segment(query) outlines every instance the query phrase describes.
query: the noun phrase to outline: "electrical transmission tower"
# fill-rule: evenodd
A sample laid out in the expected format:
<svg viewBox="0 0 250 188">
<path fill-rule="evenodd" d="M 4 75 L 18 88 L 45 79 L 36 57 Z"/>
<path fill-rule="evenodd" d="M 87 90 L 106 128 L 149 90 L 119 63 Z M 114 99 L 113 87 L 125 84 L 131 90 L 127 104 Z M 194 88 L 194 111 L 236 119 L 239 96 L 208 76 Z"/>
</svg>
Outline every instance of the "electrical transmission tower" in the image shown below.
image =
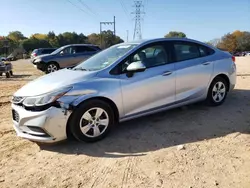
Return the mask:
<svg viewBox="0 0 250 188">
<path fill-rule="evenodd" d="M 135 1 L 134 2 L 135 11 L 131 13 L 134 14 L 135 14 L 135 24 L 134 31 L 133 40 L 137 39 L 135 38 L 139 39 L 142 39 L 141 26 L 141 22 L 142 20 L 141 15 L 145 14 L 146 13 L 141 10 L 141 9 L 143 6 L 142 1 L 137 0 Z"/>
</svg>

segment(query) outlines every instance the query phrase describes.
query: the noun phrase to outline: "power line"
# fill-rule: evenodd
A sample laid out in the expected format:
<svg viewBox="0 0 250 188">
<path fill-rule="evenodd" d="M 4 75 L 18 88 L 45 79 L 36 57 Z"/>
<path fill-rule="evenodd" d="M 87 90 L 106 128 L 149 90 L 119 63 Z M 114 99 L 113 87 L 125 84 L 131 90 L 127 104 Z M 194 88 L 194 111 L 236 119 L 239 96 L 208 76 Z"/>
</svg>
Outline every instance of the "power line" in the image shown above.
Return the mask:
<svg viewBox="0 0 250 188">
<path fill-rule="evenodd" d="M 93 15 L 98 16 L 88 5 L 81 0 L 78 0 L 84 7 L 90 11 Z"/>
<path fill-rule="evenodd" d="M 129 20 L 130 20 L 129 16 L 128 11 L 123 1 L 121 0 L 120 1 L 120 3 L 122 8 L 128 19 Z"/>
<path fill-rule="evenodd" d="M 67 0 L 68 2 L 80 10 L 85 13 L 88 13 L 86 12 L 81 8 L 76 5 L 69 0 Z"/>
<path fill-rule="evenodd" d="M 89 15 L 93 18 L 96 18 L 94 17 L 87 12 L 83 9 L 70 1 L 71 0 L 65 0 L 67 1 L 72 5 L 83 12 Z"/>
</svg>

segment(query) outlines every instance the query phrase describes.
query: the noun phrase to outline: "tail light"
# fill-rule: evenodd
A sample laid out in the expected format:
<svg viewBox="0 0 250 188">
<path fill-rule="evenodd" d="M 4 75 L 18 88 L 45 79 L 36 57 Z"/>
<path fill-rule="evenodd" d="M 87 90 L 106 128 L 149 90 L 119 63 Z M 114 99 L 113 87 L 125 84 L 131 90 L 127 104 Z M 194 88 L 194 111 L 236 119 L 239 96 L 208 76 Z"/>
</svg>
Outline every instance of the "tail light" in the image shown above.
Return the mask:
<svg viewBox="0 0 250 188">
<path fill-rule="evenodd" d="M 232 56 L 232 60 L 234 63 L 236 59 L 235 56 Z"/>
<path fill-rule="evenodd" d="M 35 54 L 34 52 L 33 56 L 37 56 L 36 52 Z"/>
</svg>

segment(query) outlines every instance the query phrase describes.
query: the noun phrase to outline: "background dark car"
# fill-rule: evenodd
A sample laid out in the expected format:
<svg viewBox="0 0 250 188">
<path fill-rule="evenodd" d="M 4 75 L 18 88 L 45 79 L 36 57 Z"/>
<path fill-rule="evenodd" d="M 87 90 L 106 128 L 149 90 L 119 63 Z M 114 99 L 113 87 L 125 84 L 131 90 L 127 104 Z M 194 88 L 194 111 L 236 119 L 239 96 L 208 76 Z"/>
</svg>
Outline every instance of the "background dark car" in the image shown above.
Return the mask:
<svg viewBox="0 0 250 188">
<path fill-rule="evenodd" d="M 50 54 L 45 55 L 41 55 L 35 58 L 34 57 L 33 63 L 37 68 L 38 69 L 44 72 L 48 73 L 56 71 L 62 68 L 73 67 L 97 53 L 102 50 L 98 47 L 98 46 L 90 44 L 70 44 L 72 45 L 61 46 L 63 47 L 59 48 Z"/>
</svg>

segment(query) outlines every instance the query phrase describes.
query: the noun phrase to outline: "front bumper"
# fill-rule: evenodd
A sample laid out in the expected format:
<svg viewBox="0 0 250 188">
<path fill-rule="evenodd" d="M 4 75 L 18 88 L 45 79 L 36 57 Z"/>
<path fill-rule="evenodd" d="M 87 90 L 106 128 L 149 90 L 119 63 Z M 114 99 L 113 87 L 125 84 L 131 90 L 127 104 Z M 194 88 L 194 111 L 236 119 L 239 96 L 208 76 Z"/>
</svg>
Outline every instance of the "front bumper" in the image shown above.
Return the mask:
<svg viewBox="0 0 250 188">
<path fill-rule="evenodd" d="M 23 107 L 12 104 L 12 109 L 14 128 L 18 136 L 34 141 L 39 142 L 48 143 L 52 143 L 61 141 L 67 139 L 66 127 L 68 119 L 70 115 L 70 111 L 61 108 L 51 107 L 46 110 L 37 112 L 29 111 L 25 110 Z"/>
<path fill-rule="evenodd" d="M 33 62 L 34 66 L 38 67 L 36 68 L 42 71 L 45 71 L 46 69 L 46 64 L 45 63 L 41 61 L 42 62 Z"/>
</svg>

